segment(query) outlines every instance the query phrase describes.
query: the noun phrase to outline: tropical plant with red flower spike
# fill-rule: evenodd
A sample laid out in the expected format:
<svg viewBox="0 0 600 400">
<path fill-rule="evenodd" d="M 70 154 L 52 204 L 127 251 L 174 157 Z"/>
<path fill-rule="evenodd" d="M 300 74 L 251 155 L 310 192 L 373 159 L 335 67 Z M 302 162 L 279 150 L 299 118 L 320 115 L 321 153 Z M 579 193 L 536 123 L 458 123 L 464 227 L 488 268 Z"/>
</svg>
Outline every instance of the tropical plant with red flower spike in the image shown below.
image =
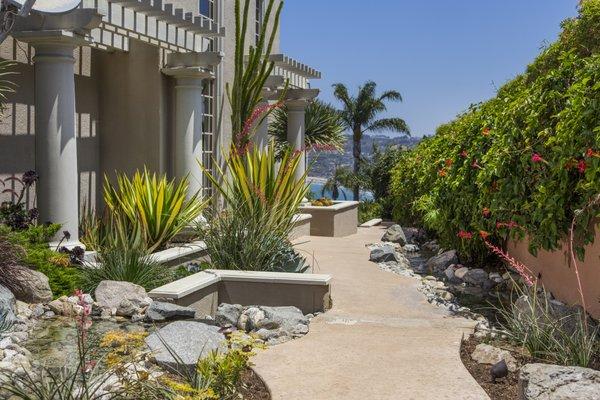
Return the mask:
<svg viewBox="0 0 600 400">
<path fill-rule="evenodd" d="M 485 231 L 480 231 L 480 236 L 486 246 L 491 252 L 495 254 L 503 260 L 508 264 L 522 277 L 524 281 L 528 286 L 532 286 L 536 281 L 532 272 L 528 267 L 511 256 L 505 251 L 499 247 L 491 243 L 488 239 L 489 233 Z"/>
</svg>

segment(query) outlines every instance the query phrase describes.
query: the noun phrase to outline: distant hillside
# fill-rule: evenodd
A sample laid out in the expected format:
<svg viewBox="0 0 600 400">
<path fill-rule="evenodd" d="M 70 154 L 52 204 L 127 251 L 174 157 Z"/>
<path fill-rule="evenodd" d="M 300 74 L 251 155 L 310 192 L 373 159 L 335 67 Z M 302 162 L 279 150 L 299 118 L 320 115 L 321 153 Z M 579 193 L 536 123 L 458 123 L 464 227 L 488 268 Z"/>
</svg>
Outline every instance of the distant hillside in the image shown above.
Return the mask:
<svg viewBox="0 0 600 400">
<path fill-rule="evenodd" d="M 337 165 L 342 166 L 347 166 L 351 167 L 353 165 L 352 148 L 352 136 L 346 135 L 347 139 L 344 148 L 344 153 L 328 152 L 310 152 L 308 156 L 308 164 L 312 166 L 309 175 L 312 177 L 328 178 Z M 362 146 L 362 153 L 364 157 L 368 157 L 372 154 L 373 145 L 383 148 L 392 145 L 396 145 L 409 147 L 413 147 L 419 142 L 421 138 L 402 137 L 390 137 L 382 135 L 364 135 L 361 142 Z"/>
</svg>

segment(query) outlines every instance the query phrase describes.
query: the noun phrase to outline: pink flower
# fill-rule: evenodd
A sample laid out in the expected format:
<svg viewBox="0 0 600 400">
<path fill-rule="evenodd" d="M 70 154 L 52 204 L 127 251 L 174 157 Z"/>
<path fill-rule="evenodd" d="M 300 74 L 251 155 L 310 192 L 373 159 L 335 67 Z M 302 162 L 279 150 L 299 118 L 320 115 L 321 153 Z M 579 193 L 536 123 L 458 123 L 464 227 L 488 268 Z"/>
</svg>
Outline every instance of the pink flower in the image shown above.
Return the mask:
<svg viewBox="0 0 600 400">
<path fill-rule="evenodd" d="M 477 160 L 475 158 L 470 166 L 474 169 L 481 169 L 483 168 L 479 165 Z"/>
<path fill-rule="evenodd" d="M 525 282 L 528 286 L 532 286 L 535 282 L 534 278 L 531 278 L 534 276 L 529 268 L 522 263 L 516 260 L 503 250 L 497 246 L 494 245 L 487 240 L 487 231 L 483 235 L 480 231 L 480 236 L 481 236 L 486 246 L 495 254 L 501 258 L 507 263 L 523 278 Z"/>
<path fill-rule="evenodd" d="M 462 239 L 472 239 L 473 235 L 473 233 L 467 231 L 461 230 L 457 233 L 457 236 Z"/>
<path fill-rule="evenodd" d="M 459 154 L 460 157 L 463 158 L 467 158 L 468 156 L 468 152 L 466 150 L 462 150 Z"/>
<path fill-rule="evenodd" d="M 499 229 L 505 227 L 509 229 L 520 227 L 520 225 L 514 221 L 510 220 L 512 221 L 504 222 L 500 221 L 496 223 L 496 228 Z"/>
<path fill-rule="evenodd" d="M 531 159 L 532 162 L 535 163 L 539 163 L 544 161 L 544 159 L 537 153 L 533 153 Z"/>
</svg>

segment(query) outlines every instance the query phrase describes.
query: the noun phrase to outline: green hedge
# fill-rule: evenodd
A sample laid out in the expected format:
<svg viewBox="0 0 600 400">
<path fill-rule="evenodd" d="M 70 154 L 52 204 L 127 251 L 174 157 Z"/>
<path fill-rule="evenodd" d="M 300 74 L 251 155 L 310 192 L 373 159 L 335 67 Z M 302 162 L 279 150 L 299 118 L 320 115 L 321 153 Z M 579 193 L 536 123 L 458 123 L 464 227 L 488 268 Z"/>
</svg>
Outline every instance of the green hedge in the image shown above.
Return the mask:
<svg viewBox="0 0 600 400">
<path fill-rule="evenodd" d="M 509 235 L 521 237 L 528 235 L 531 240 L 530 251 L 534 254 L 539 249 L 555 249 L 565 237 L 576 210 L 582 209 L 600 190 L 600 53 L 600 0 L 583 1 L 578 17 L 565 21 L 559 40 L 544 50 L 525 72 L 502 87 L 495 98 L 474 106 L 451 122 L 438 128 L 436 135 L 421 142 L 414 150 L 403 155 L 393 171 L 392 182 L 396 218 L 405 223 L 421 223 L 438 234 L 444 245 L 458 248 L 474 259 L 486 253 L 477 233 L 481 229 L 492 234 L 495 241 L 500 242 Z M 581 243 L 593 242 L 593 218 L 599 216 L 598 208 L 589 208 L 578 218 L 577 235 Z M 464 240 L 457 236 L 459 231 L 474 233 L 474 240 Z"/>
</svg>

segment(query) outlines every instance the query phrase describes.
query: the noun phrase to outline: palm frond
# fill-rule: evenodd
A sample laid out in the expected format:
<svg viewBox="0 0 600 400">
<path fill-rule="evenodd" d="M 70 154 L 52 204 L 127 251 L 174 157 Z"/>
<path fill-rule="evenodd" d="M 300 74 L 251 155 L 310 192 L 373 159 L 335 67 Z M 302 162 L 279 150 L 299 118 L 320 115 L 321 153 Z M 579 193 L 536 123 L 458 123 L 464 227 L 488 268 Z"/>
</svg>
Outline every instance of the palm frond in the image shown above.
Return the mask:
<svg viewBox="0 0 600 400">
<path fill-rule="evenodd" d="M 410 135 L 410 131 L 408 126 L 404 120 L 400 118 L 386 118 L 375 121 L 364 130 L 369 131 L 377 132 L 388 131 L 402 133 Z"/>
</svg>

